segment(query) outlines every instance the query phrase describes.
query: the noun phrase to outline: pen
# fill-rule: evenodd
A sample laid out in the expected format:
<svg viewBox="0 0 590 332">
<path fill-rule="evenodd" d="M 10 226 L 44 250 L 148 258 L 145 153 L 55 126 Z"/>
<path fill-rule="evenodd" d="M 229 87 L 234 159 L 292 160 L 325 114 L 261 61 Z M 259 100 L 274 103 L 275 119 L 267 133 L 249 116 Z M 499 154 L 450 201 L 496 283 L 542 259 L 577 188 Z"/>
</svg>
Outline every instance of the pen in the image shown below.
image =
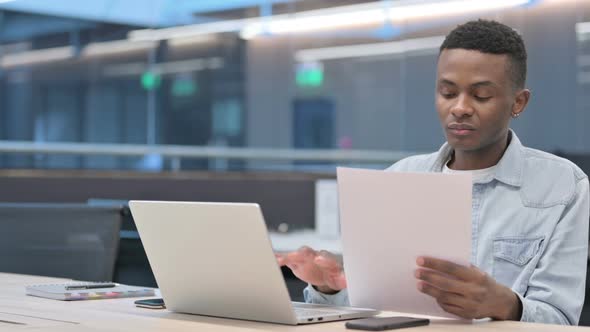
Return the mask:
<svg viewBox="0 0 590 332">
<path fill-rule="evenodd" d="M 116 283 L 99 283 L 101 284 L 96 284 L 76 285 L 66 286 L 65 289 L 68 290 L 79 290 L 92 289 L 107 288 L 111 288 L 116 287 Z"/>
</svg>

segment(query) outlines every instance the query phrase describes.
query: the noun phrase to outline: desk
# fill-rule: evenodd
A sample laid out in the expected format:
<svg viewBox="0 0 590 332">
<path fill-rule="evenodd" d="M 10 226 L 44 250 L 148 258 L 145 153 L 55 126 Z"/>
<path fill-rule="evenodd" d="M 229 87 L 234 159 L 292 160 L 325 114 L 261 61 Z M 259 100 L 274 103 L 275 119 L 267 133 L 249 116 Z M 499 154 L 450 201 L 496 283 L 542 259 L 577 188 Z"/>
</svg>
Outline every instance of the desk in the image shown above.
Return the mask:
<svg viewBox="0 0 590 332">
<path fill-rule="evenodd" d="M 104 300 L 78 301 L 67 302 L 26 296 L 24 292 L 24 286 L 30 284 L 67 281 L 63 279 L 0 273 L 0 331 L 25 331 L 32 330 L 42 332 L 72 332 L 76 331 L 109 332 L 136 331 L 145 332 L 168 331 L 210 331 L 214 332 L 243 331 L 292 331 L 307 332 L 352 331 L 345 329 L 343 322 L 322 323 L 303 326 L 290 326 L 173 313 L 166 310 L 159 310 L 138 308 L 133 305 L 135 298 Z M 414 328 L 407 332 L 434 331 L 442 332 L 481 331 L 566 331 L 581 330 L 586 328 L 511 322 L 489 322 L 472 324 L 441 322 L 434 321 L 430 326 Z M 2 321 L 22 322 L 26 326 Z"/>
</svg>

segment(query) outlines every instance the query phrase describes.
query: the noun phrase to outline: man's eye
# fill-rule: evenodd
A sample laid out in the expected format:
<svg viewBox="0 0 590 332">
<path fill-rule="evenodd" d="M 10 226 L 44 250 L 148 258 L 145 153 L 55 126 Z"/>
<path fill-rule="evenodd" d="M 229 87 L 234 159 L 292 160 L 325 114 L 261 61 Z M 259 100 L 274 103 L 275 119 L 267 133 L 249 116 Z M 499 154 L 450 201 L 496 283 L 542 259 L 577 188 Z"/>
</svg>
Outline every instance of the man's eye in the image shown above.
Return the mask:
<svg viewBox="0 0 590 332">
<path fill-rule="evenodd" d="M 451 92 L 440 92 L 441 96 L 447 99 L 448 99 L 452 98 L 456 96 L 456 94 Z"/>
<path fill-rule="evenodd" d="M 493 97 L 489 96 L 485 97 L 479 96 L 475 96 L 475 98 L 477 101 L 484 102 L 489 100 Z"/>
</svg>

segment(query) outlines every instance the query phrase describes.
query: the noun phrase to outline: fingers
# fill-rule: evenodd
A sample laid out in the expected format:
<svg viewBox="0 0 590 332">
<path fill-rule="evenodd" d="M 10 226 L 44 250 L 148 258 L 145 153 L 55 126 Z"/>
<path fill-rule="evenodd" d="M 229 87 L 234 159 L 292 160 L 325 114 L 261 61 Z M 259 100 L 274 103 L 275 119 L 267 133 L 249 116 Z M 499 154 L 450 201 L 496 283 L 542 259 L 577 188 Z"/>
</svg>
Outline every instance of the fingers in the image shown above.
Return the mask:
<svg viewBox="0 0 590 332">
<path fill-rule="evenodd" d="M 478 314 L 480 307 L 476 302 L 460 293 L 455 293 L 443 290 L 436 287 L 421 280 L 418 283 L 417 287 L 420 292 L 432 296 L 437 302 L 441 308 L 445 311 L 463 318 L 471 319 L 474 318 L 481 318 Z"/>
<path fill-rule="evenodd" d="M 429 285 L 423 281 L 419 281 L 417 284 L 417 289 L 421 292 L 425 294 L 429 295 L 435 298 L 436 300 L 442 293 L 443 292 L 434 287 Z"/>
<path fill-rule="evenodd" d="M 300 260 L 308 261 L 312 261 L 316 256 L 317 252 L 311 248 L 307 246 L 300 247 L 297 251 L 292 253 L 294 258 L 295 257 Z"/>
<path fill-rule="evenodd" d="M 296 251 L 291 252 L 286 254 L 285 257 L 288 261 L 292 261 L 301 262 L 305 260 L 313 259 L 315 256 L 315 251 L 312 249 L 308 247 L 302 247 Z"/>
<path fill-rule="evenodd" d="M 341 272 L 342 266 L 337 257 L 333 254 L 327 251 L 322 250 L 315 256 L 314 261 L 316 265 L 321 268 L 335 272 Z"/>
<path fill-rule="evenodd" d="M 465 301 L 459 301 L 459 303 L 445 303 L 437 300 L 437 302 L 442 309 L 447 312 L 466 319 L 474 319 L 485 318 L 485 316 L 478 314 L 477 306 L 476 306 Z"/>
<path fill-rule="evenodd" d="M 327 251 L 323 250 L 317 254 L 314 260 L 317 267 L 321 270 L 324 277 L 325 282 L 331 289 L 336 290 L 341 290 L 347 288 L 347 284 L 346 280 L 341 263 L 337 256 Z"/>
<path fill-rule="evenodd" d="M 463 296 L 458 294 L 444 291 L 426 283 L 422 281 L 419 281 L 417 287 L 419 291 L 423 293 L 431 296 L 436 299 L 440 306 L 453 306 L 465 309 L 466 306 L 468 306 Z"/>
<path fill-rule="evenodd" d="M 337 256 L 327 251 L 316 251 L 309 247 L 305 246 L 296 251 L 283 254 L 275 254 L 277 261 L 280 266 L 288 266 L 300 279 L 318 286 L 326 285 L 335 290 L 340 290 L 347 287 L 346 281 L 340 261 Z"/>
<path fill-rule="evenodd" d="M 463 280 L 472 280 L 481 277 L 481 273 L 476 269 L 469 267 L 464 266 L 444 260 L 434 258 L 430 257 L 418 257 L 416 261 L 417 265 L 426 268 L 434 270 L 457 278 Z"/>
<path fill-rule="evenodd" d="M 448 292 L 454 293 L 461 294 L 465 288 L 465 283 L 435 271 L 436 270 L 417 269 L 415 272 L 415 277 L 441 290 Z"/>
<path fill-rule="evenodd" d="M 337 256 L 334 254 L 326 250 L 319 250 L 321 251 L 317 252 L 318 256 L 325 257 L 323 258 L 331 259 L 337 261 L 339 261 Z"/>
<path fill-rule="evenodd" d="M 347 288 L 347 283 L 344 272 L 340 272 L 336 274 L 334 274 L 329 276 L 327 281 L 326 282 L 329 287 L 335 290 L 341 290 Z"/>
<path fill-rule="evenodd" d="M 291 252 L 284 254 L 274 254 L 280 266 L 286 266 L 293 270 L 296 270 L 300 267 L 306 265 L 313 264 L 316 253 L 314 250 L 309 247 L 304 246 L 296 251 Z"/>
<path fill-rule="evenodd" d="M 469 317 L 466 313 L 464 308 L 450 304 L 445 304 L 439 303 L 440 307 L 446 312 L 453 314 L 460 317 L 470 319 L 474 317 Z"/>
<path fill-rule="evenodd" d="M 284 266 L 286 265 L 286 261 L 285 257 L 281 254 L 275 253 L 275 257 L 279 266 Z"/>
</svg>

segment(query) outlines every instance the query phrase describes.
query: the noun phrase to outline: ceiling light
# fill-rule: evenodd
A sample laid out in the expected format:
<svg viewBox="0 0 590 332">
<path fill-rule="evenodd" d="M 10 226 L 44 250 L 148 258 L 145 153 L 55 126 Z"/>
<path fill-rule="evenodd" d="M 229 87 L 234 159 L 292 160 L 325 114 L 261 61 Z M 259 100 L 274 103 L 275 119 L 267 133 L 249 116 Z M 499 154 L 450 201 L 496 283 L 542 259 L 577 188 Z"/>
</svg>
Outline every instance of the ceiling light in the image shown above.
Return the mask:
<svg viewBox="0 0 590 332">
<path fill-rule="evenodd" d="M 4 68 L 10 68 L 14 67 L 32 65 L 49 62 L 65 60 L 74 56 L 74 47 L 70 46 L 63 47 L 51 48 L 21 52 L 5 55 L 0 58 L 0 66 Z"/>
<path fill-rule="evenodd" d="M 295 54 L 296 61 L 301 62 L 308 62 L 360 57 L 389 55 L 404 54 L 427 51 L 432 51 L 437 52 L 445 37 L 443 36 L 436 36 L 434 37 L 408 39 L 399 41 L 367 44 L 360 44 L 348 46 L 342 46 L 323 48 L 299 50 Z"/>
<path fill-rule="evenodd" d="M 329 29 L 382 23 L 387 21 L 400 22 L 413 19 L 452 15 L 456 15 L 507 8 L 528 4 L 530 0 L 454 0 L 450 1 L 431 1 L 427 2 L 401 1 L 394 3 L 388 7 L 384 7 L 382 3 L 372 3 L 364 5 L 337 7 L 330 10 L 303 12 L 290 17 L 280 18 L 276 17 L 262 18 L 259 22 L 247 25 L 240 33 L 242 38 L 249 39 L 266 33 L 271 34 L 299 33 L 325 29 Z"/>
<path fill-rule="evenodd" d="M 450 15 L 457 15 L 503 9 L 531 4 L 533 0 L 427 0 L 400 0 L 386 4 L 382 1 L 301 12 L 293 14 L 286 14 L 255 18 L 232 20 L 160 29 L 147 29 L 131 31 L 127 37 L 132 40 L 161 40 L 228 32 L 239 32 L 243 38 L 248 39 L 267 33 L 273 34 L 296 33 L 363 25 L 378 24 L 388 21 L 401 22 L 407 20 Z"/>
<path fill-rule="evenodd" d="M 119 40 L 115 41 L 101 42 L 90 43 L 83 48 L 81 52 L 81 56 L 87 57 L 98 56 L 105 56 L 119 54 L 123 53 L 140 52 L 142 51 L 145 52 L 156 47 L 156 43 L 152 41 L 148 41 L 134 42 L 127 40 Z"/>
</svg>

